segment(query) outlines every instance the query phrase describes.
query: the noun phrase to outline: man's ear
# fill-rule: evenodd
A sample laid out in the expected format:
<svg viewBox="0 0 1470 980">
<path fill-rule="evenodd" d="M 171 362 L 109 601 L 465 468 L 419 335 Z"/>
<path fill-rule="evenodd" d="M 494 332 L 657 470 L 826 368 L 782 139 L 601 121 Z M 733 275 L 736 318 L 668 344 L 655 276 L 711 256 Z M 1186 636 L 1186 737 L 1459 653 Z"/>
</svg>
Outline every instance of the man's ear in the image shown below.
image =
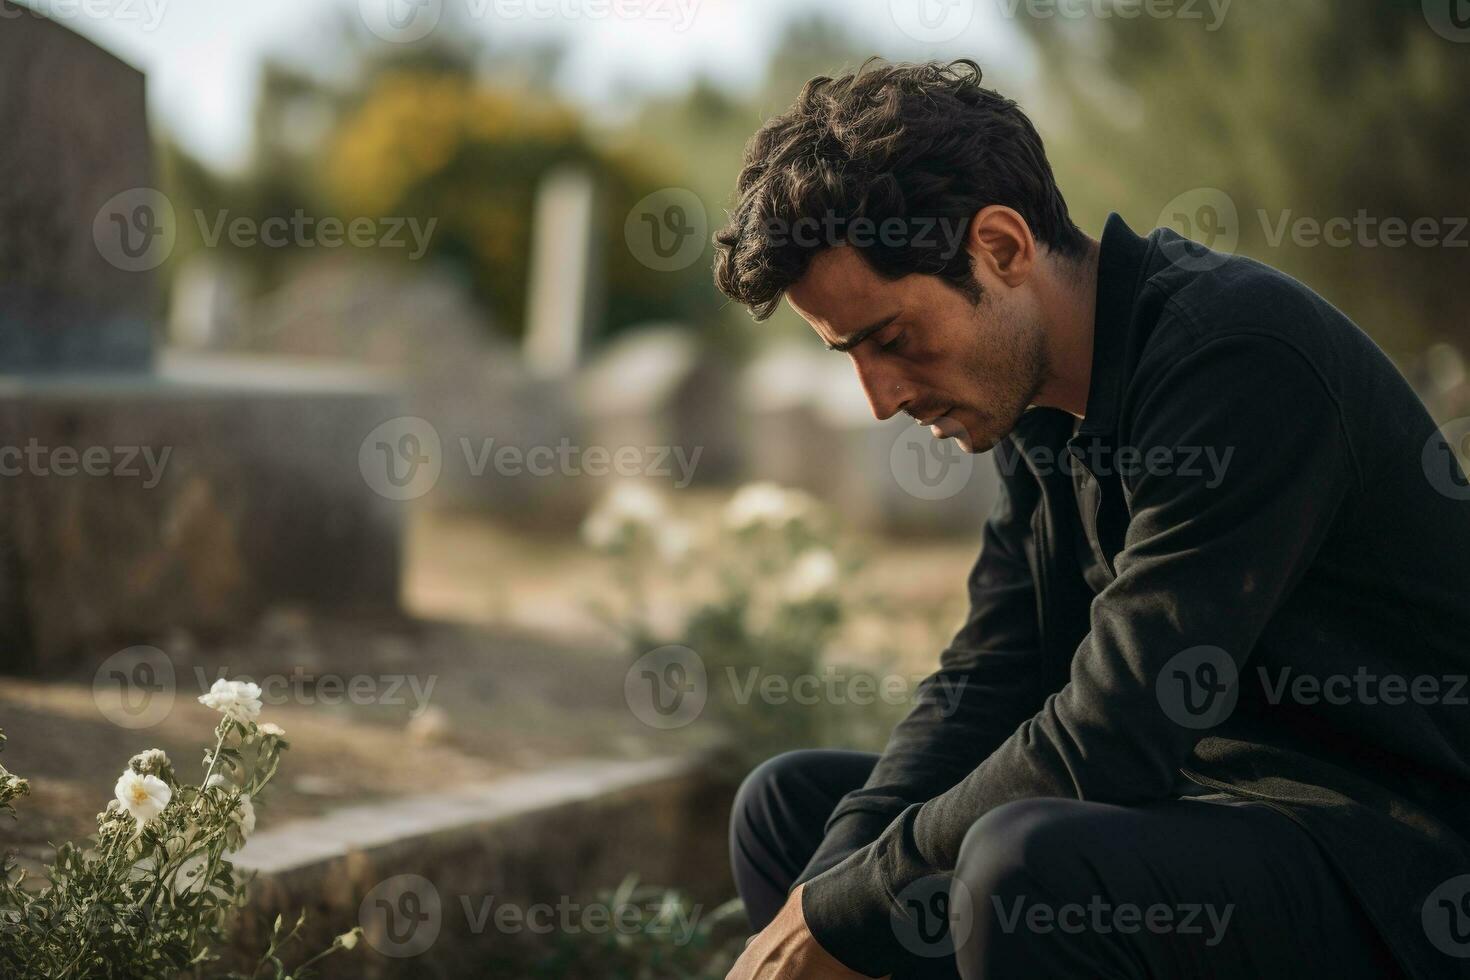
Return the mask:
<svg viewBox="0 0 1470 980">
<path fill-rule="evenodd" d="M 975 213 L 969 224 L 966 240 L 966 247 L 974 262 L 983 267 L 988 276 L 977 273 L 983 284 L 985 278 L 997 279 L 1012 288 L 1019 286 L 1029 277 L 1036 261 L 1037 250 L 1035 240 L 1025 219 L 1013 209 L 1002 205 L 990 205 Z"/>
</svg>

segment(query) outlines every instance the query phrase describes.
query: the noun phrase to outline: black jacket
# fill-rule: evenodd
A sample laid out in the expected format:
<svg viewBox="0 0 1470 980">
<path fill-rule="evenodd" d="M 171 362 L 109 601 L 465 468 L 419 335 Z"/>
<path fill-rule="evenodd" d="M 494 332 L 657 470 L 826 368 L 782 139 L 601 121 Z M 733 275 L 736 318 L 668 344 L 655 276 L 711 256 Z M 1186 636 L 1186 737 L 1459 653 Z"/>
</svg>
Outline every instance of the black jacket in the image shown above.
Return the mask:
<svg viewBox="0 0 1470 980">
<path fill-rule="evenodd" d="M 965 831 L 985 812 L 1019 798 L 1056 797 L 1135 805 L 1177 796 L 1187 783 L 1268 801 L 1318 839 L 1412 977 L 1468 976 L 1470 960 L 1451 954 L 1462 937 L 1470 954 L 1470 889 L 1442 883 L 1470 871 L 1470 490 L 1425 408 L 1387 357 L 1348 319 L 1302 284 L 1255 261 L 1208 252 L 1165 228 L 1141 239 L 1113 214 L 1102 237 L 1091 386 L 1082 426 L 1059 409 L 1031 409 L 995 451 L 1002 487 L 969 582 L 971 611 L 866 785 L 840 802 L 807 875 L 803 909 L 817 941 L 852 968 L 876 977 L 904 960 L 890 917 L 906 884 L 953 868 Z M 1093 549 L 1110 582 L 1097 594 L 1083 580 L 1081 546 Z M 849 858 L 824 871 L 824 857 L 856 848 Z M 963 684 L 958 711 L 946 693 Z"/>
</svg>

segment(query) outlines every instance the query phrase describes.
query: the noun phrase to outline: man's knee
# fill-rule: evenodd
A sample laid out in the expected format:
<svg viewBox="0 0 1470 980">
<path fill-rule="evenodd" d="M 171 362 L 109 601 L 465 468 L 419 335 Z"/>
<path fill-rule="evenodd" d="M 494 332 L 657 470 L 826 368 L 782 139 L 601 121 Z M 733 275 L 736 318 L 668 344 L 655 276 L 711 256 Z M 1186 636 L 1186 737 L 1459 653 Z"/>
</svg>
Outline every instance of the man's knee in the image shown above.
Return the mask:
<svg viewBox="0 0 1470 980">
<path fill-rule="evenodd" d="M 1032 908 L 1039 906 L 1054 910 L 1087 901 L 1082 894 L 1088 887 L 1085 823 L 1091 816 L 1087 804 L 1062 799 L 1028 799 L 1001 806 L 977 820 L 966 833 L 957 861 L 952 890 L 962 890 L 962 895 L 951 894 L 951 909 L 970 920 L 962 924 L 952 923 L 956 940 L 956 962 L 965 980 L 1011 975 L 1017 964 L 1034 957 L 1033 940 L 1026 918 Z"/>
<path fill-rule="evenodd" d="M 818 750 L 797 750 L 783 753 L 766 760 L 748 774 L 737 791 L 732 809 L 731 824 L 732 834 L 780 835 L 784 829 L 783 824 L 791 818 L 795 809 L 791 805 L 794 794 L 798 794 L 808 775 L 824 754 Z"/>
<path fill-rule="evenodd" d="M 1041 798 L 1016 801 L 999 807 L 973 822 L 963 841 L 957 863 L 956 876 L 980 896 L 1013 892 L 1019 887 L 1052 892 L 1077 881 L 1076 866 L 1084 857 L 1078 832 L 1087 815 L 1087 805 L 1071 800 Z"/>
</svg>

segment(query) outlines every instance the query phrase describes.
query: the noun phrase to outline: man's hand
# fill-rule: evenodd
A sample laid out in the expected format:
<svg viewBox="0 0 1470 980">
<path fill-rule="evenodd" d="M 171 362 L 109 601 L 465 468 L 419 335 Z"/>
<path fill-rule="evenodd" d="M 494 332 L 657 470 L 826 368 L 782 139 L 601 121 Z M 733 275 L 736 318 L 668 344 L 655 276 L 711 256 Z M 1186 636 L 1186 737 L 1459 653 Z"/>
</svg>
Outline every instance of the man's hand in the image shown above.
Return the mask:
<svg viewBox="0 0 1470 980">
<path fill-rule="evenodd" d="M 765 929 L 749 941 L 744 951 L 728 976 L 726 980 L 869 980 L 863 975 L 850 970 L 824 950 L 815 939 L 806 925 L 802 909 L 803 883 L 793 891 L 776 917 Z"/>
</svg>

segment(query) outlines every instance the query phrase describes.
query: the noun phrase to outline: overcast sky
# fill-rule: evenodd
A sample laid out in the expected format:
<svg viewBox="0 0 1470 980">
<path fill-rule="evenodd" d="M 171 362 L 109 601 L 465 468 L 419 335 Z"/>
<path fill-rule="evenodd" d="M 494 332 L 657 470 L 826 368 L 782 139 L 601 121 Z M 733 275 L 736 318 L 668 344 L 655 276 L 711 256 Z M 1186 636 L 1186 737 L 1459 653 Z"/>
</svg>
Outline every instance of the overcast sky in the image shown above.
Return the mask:
<svg viewBox="0 0 1470 980">
<path fill-rule="evenodd" d="M 322 56 L 326 26 L 335 11 L 386 35 L 406 38 L 423 25 L 448 22 L 439 5 L 454 4 L 472 28 L 505 43 L 549 37 L 562 38 L 568 46 L 564 86 L 567 96 L 592 105 L 605 104 L 630 83 L 641 88 L 680 88 L 699 70 L 735 86 L 749 85 L 759 77 L 772 47 L 789 18 L 812 9 L 828 12 L 873 44 L 874 53 L 907 58 L 972 55 L 986 63 L 1015 62 L 1018 47 L 1014 25 L 1004 19 L 1005 0 L 25 0 L 29 5 L 85 35 L 148 72 L 153 121 L 174 133 L 187 149 L 217 167 L 234 168 L 243 162 L 248 146 L 258 70 L 264 53 L 284 53 L 305 60 Z"/>
</svg>

